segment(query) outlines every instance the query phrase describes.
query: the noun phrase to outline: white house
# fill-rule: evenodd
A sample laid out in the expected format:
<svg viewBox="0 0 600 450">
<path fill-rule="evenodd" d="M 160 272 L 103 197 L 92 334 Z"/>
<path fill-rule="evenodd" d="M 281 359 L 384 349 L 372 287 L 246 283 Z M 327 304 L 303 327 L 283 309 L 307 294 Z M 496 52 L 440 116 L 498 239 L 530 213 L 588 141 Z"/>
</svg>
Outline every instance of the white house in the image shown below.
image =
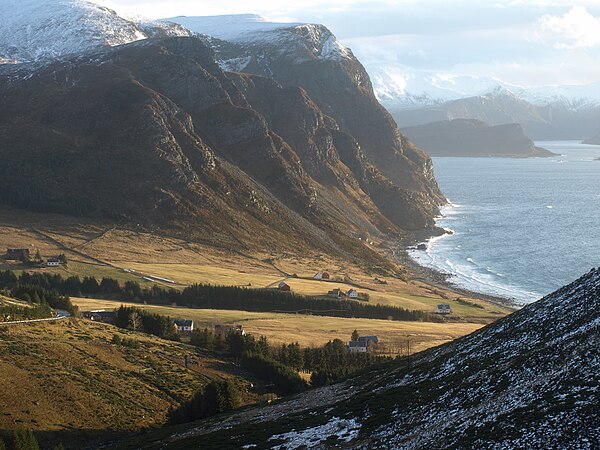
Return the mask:
<svg viewBox="0 0 600 450">
<path fill-rule="evenodd" d="M 46 266 L 49 267 L 58 267 L 60 266 L 60 262 L 58 259 L 54 258 L 51 258 L 46 261 Z"/>
<path fill-rule="evenodd" d="M 350 352 L 359 353 L 366 353 L 367 351 L 367 342 L 353 341 L 348 343 L 348 347 Z"/>
<path fill-rule="evenodd" d="M 435 313 L 440 314 L 451 314 L 452 312 L 451 306 L 447 304 L 439 304 L 441 305 L 437 305 L 435 312 Z"/>
<path fill-rule="evenodd" d="M 358 291 L 354 289 L 349 289 L 347 293 L 348 298 L 352 298 L 354 299 L 358 298 Z"/>
<path fill-rule="evenodd" d="M 179 332 L 192 332 L 194 328 L 194 324 L 193 320 L 189 320 L 173 319 L 175 320 L 171 320 Z"/>
<path fill-rule="evenodd" d="M 379 342 L 377 336 L 361 336 L 357 341 L 353 341 L 349 342 L 348 347 L 350 352 L 366 353 L 372 351 L 377 348 Z"/>
</svg>

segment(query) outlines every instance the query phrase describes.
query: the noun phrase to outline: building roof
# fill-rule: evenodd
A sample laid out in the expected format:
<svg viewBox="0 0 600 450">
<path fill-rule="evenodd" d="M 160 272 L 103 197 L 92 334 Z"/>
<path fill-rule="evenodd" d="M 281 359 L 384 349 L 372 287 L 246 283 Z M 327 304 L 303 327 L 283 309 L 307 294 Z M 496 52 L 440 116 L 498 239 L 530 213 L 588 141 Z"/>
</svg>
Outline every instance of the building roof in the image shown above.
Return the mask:
<svg viewBox="0 0 600 450">
<path fill-rule="evenodd" d="M 365 344 L 369 342 L 367 341 L 371 341 L 374 343 L 378 343 L 378 337 L 376 336 L 361 336 L 358 341 L 360 342 L 364 342 Z"/>
<path fill-rule="evenodd" d="M 172 319 L 172 322 L 178 326 L 183 327 L 188 327 L 193 326 L 193 320 L 177 319 Z"/>
</svg>

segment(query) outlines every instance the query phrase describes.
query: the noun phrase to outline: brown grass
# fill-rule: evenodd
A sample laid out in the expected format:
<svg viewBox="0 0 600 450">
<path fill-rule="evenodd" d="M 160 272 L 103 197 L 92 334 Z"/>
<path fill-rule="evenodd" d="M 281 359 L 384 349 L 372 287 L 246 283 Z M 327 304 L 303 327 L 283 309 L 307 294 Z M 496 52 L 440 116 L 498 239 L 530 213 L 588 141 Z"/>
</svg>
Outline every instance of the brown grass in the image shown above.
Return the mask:
<svg viewBox="0 0 600 450">
<path fill-rule="evenodd" d="M 2 410 L 0 416 L 0 429 L 65 430 L 134 430 L 165 422 L 169 408 L 176 407 L 212 378 L 237 377 L 241 373 L 233 365 L 208 354 L 199 353 L 192 347 L 83 320 L 70 319 L 54 323 L 18 325 L 0 327 L 0 391 L 2 395 Z M 111 344 L 114 334 L 140 342 L 140 347 L 135 349 Z M 184 354 L 198 362 L 189 369 L 183 367 Z"/>
<path fill-rule="evenodd" d="M 320 346 L 333 339 L 338 338 L 344 341 L 349 341 L 353 330 L 358 330 L 361 335 L 377 335 L 389 348 L 403 350 L 409 338 L 414 351 L 420 351 L 430 347 L 439 345 L 477 330 L 482 325 L 470 323 L 439 323 L 390 321 L 367 319 L 355 319 L 273 313 L 260 313 L 237 311 L 196 309 L 149 305 L 132 304 L 102 300 L 72 298 L 73 302 L 82 310 L 109 309 L 117 308 L 122 304 L 139 307 L 174 318 L 193 319 L 197 328 L 212 327 L 216 324 L 242 324 L 247 332 L 257 335 L 263 335 L 276 344 L 297 342 L 304 346 Z"/>
</svg>

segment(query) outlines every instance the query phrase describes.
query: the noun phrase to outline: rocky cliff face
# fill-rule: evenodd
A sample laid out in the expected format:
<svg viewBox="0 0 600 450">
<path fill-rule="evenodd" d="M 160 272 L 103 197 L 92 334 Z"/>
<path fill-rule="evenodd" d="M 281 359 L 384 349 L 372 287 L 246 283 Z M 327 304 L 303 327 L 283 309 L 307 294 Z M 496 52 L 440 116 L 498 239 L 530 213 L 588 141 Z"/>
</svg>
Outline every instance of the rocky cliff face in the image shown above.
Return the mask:
<svg viewBox="0 0 600 450">
<path fill-rule="evenodd" d="M 491 126 L 481 121 L 465 119 L 456 119 L 449 121 L 442 121 L 402 129 L 403 133 L 413 142 L 432 156 L 493 157 L 512 157 L 516 158 L 535 157 L 546 157 L 555 156 L 555 154 L 540 147 L 535 146 L 534 142 L 525 135 L 522 128 L 519 124 L 510 124 Z"/>
<path fill-rule="evenodd" d="M 432 228 L 441 197 L 432 176 L 430 160 L 402 137 L 385 111 L 376 102 L 358 65 L 351 71 L 342 66 L 314 67 L 325 77 L 339 77 L 351 99 L 346 106 L 369 108 L 381 121 L 371 118 L 380 133 L 371 135 L 355 114 L 344 112 L 343 101 L 316 91 L 316 84 L 282 83 L 283 78 L 224 72 L 216 62 L 213 52 L 198 38 L 157 38 L 49 63 L 6 65 L 0 69 L 0 139 L 1 143 L 0 200 L 21 208 L 68 213 L 105 216 L 153 227 L 172 228 L 230 246 L 232 242 L 250 246 L 294 248 L 310 246 L 341 252 L 364 251 L 355 247 L 358 237 Z M 277 66 L 284 72 L 284 61 Z"/>
<path fill-rule="evenodd" d="M 163 434 L 135 444 L 142 448 L 190 448 L 201 442 L 205 448 L 224 448 L 231 444 L 283 449 L 304 448 L 416 449 L 425 448 L 541 448 L 594 449 L 600 442 L 600 392 L 600 355 L 598 351 L 600 316 L 600 270 L 593 270 L 574 283 L 473 334 L 449 344 L 412 356 L 409 370 L 405 359 L 344 383 L 309 392 L 287 402 L 234 414 L 227 418 L 190 425 L 189 429 L 171 433 L 166 440 Z"/>
</svg>

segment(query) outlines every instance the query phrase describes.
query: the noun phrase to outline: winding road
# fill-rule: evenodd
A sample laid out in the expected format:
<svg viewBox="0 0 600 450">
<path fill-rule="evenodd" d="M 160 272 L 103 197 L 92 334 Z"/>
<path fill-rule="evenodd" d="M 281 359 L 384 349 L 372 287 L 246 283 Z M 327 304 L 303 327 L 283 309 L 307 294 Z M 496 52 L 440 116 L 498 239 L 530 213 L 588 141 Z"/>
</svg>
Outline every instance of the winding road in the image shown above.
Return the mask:
<svg viewBox="0 0 600 450">
<path fill-rule="evenodd" d="M 56 321 L 64 319 L 70 317 L 70 313 L 66 311 L 62 310 L 54 310 L 56 314 L 56 317 L 47 318 L 43 319 L 35 319 L 18 321 L 4 322 L 0 322 L 0 326 L 5 325 L 19 324 L 30 323 L 43 322 Z"/>
</svg>

